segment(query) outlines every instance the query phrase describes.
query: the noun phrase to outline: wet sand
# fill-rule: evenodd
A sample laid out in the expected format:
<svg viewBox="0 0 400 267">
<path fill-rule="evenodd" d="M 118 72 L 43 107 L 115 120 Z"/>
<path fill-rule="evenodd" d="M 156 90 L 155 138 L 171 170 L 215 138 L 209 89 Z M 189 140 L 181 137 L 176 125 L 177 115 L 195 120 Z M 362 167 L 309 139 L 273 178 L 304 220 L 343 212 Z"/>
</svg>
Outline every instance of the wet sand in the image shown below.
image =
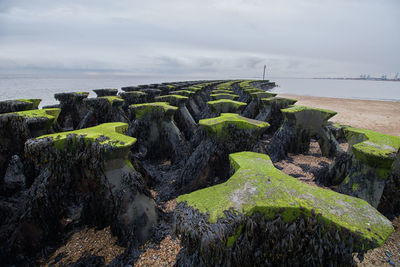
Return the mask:
<svg viewBox="0 0 400 267">
<path fill-rule="evenodd" d="M 301 105 L 329 109 L 339 113 L 329 120 L 331 121 L 356 127 L 368 129 L 396 136 L 400 136 L 400 102 L 365 100 L 333 98 L 297 95 L 279 94 L 279 97 L 293 98 L 298 100 L 297 105 Z"/>
</svg>

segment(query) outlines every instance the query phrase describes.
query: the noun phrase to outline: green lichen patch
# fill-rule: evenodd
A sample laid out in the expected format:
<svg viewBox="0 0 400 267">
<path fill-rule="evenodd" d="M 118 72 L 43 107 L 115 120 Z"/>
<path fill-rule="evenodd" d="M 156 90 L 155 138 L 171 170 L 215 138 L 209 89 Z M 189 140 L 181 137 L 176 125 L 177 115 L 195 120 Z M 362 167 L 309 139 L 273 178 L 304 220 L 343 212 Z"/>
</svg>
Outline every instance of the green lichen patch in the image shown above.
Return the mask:
<svg viewBox="0 0 400 267">
<path fill-rule="evenodd" d="M 121 106 L 123 104 L 124 100 L 119 96 L 102 96 L 97 98 L 101 99 L 105 99 L 111 104 L 109 105 L 116 106 Z"/>
<path fill-rule="evenodd" d="M 178 90 L 176 91 L 172 91 L 168 94 L 176 95 L 180 95 L 189 97 L 195 94 L 193 91 L 185 90 Z"/>
<path fill-rule="evenodd" d="M 349 143 L 356 158 L 369 165 L 376 168 L 386 169 L 390 169 L 395 159 L 396 154 L 400 147 L 400 137 L 392 136 L 369 130 L 346 126 L 343 128 L 346 138 Z M 382 179 L 388 175 L 383 175 Z M 382 172 L 384 174 L 388 172 Z"/>
<path fill-rule="evenodd" d="M 251 95 L 252 99 L 259 100 L 263 98 L 269 98 L 274 97 L 278 94 L 274 93 L 272 93 L 263 91 L 261 92 L 256 92 L 250 93 L 250 97 Z"/>
<path fill-rule="evenodd" d="M 249 94 L 254 93 L 262 93 L 266 91 L 256 88 L 250 88 L 248 89 L 244 89 L 243 91 Z"/>
<path fill-rule="evenodd" d="M 325 122 L 337 114 L 337 112 L 330 110 L 325 109 L 315 108 L 304 106 L 292 105 L 287 108 L 283 109 L 281 109 L 281 112 L 285 115 L 293 115 L 301 113 L 308 113 L 310 114 L 317 113 L 321 114 Z"/>
<path fill-rule="evenodd" d="M 231 90 L 233 85 L 236 83 L 240 82 L 236 80 L 232 80 L 232 81 L 225 82 L 220 84 L 216 86 L 216 90 Z"/>
<path fill-rule="evenodd" d="M 231 90 L 225 90 L 218 89 L 214 90 L 210 93 L 215 94 L 230 94 L 235 93 Z"/>
<path fill-rule="evenodd" d="M 362 244 L 357 244 L 368 248 L 375 246 L 380 246 L 393 231 L 392 223 L 364 200 L 335 192 L 331 190 L 309 185 L 298 180 L 286 174 L 275 168 L 268 155 L 251 152 L 238 152 L 230 155 L 231 165 L 236 171 L 226 182 L 178 197 L 178 203 L 185 202 L 190 207 L 196 209 L 201 213 L 209 215 L 208 219 L 210 223 L 215 223 L 219 218 L 225 218 L 225 211 L 232 210 L 243 213 L 246 217 L 256 212 L 263 214 L 266 219 L 272 219 L 279 214 L 285 222 L 290 222 L 301 216 L 310 216 L 314 213 L 319 217 L 319 221 L 329 227 L 333 225 L 339 229 L 345 229 L 357 236 L 361 239 Z"/>
<path fill-rule="evenodd" d="M 211 94 L 210 96 L 213 100 L 226 99 L 234 100 L 239 98 L 239 96 L 234 94 L 220 93 L 216 94 Z"/>
<path fill-rule="evenodd" d="M 292 99 L 279 97 L 270 97 L 268 98 L 263 98 L 261 99 L 261 103 L 265 105 L 274 105 L 272 104 L 283 106 L 294 105 L 297 101 L 296 99 Z"/>
<path fill-rule="evenodd" d="M 135 115 L 137 119 L 143 119 L 147 118 L 147 116 L 171 116 L 175 113 L 178 108 L 174 106 L 170 106 L 168 102 L 153 102 L 151 103 L 138 104 L 130 105 L 129 108 Z"/>
<path fill-rule="evenodd" d="M 30 109 L 38 109 L 38 107 L 40 103 L 43 100 L 39 99 L 17 99 L 14 101 L 19 101 L 24 102 L 32 104 L 31 105 Z"/>
<path fill-rule="evenodd" d="M 5 115 L 12 114 L 25 118 L 29 119 L 30 118 L 45 118 L 49 119 L 50 123 L 51 124 L 52 124 L 57 121 L 57 119 L 61 111 L 61 109 L 57 108 L 49 108 L 47 109 L 39 109 L 22 111 L 9 113 L 2 114 L 0 115 Z"/>
<path fill-rule="evenodd" d="M 220 113 L 231 112 L 235 112 L 243 108 L 247 105 L 246 103 L 232 100 L 228 99 L 219 99 L 221 100 L 208 101 L 207 104 L 212 111 L 215 112 Z"/>
<path fill-rule="evenodd" d="M 237 128 L 243 130 L 262 130 L 267 129 L 270 125 L 266 122 L 264 122 L 243 117 L 235 113 L 222 113 L 219 117 L 204 119 L 199 121 L 199 125 L 205 129 L 205 130 L 211 134 L 219 137 L 223 137 L 229 134 L 229 126 L 233 125 Z"/>
<path fill-rule="evenodd" d="M 120 122 L 114 122 L 112 123 L 106 123 L 93 127 L 72 131 L 53 134 L 41 136 L 35 139 L 41 139 L 48 138 L 52 139 L 54 147 L 61 150 L 64 149 L 67 143 L 67 137 L 70 135 L 83 136 L 85 140 L 92 143 L 97 141 L 100 145 L 106 145 L 114 149 L 123 149 L 131 147 L 136 141 L 136 138 L 125 135 L 128 128 L 128 124 Z"/>
<path fill-rule="evenodd" d="M 170 94 L 171 95 L 166 95 L 160 96 L 153 98 L 158 102 L 167 102 L 172 105 L 174 106 L 178 106 L 187 102 L 189 98 L 185 96 L 180 95 L 176 95 Z"/>
</svg>

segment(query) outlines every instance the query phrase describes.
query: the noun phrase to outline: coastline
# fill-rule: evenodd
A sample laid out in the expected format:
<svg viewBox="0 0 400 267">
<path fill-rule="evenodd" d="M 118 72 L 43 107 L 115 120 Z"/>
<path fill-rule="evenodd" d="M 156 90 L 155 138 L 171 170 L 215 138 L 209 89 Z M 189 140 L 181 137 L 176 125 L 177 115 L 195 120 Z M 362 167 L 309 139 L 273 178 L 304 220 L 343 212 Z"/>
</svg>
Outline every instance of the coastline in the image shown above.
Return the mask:
<svg viewBox="0 0 400 267">
<path fill-rule="evenodd" d="M 285 94 L 280 94 L 277 96 L 288 98 L 293 98 L 298 100 L 297 105 L 301 105 L 320 108 L 329 109 L 339 113 L 329 120 L 336 123 L 350 125 L 356 127 L 368 129 L 396 136 L 400 136 L 400 116 L 396 116 L 396 114 L 400 114 L 400 102 L 375 100 L 366 100 L 343 98 L 324 97 L 303 95 Z"/>
</svg>

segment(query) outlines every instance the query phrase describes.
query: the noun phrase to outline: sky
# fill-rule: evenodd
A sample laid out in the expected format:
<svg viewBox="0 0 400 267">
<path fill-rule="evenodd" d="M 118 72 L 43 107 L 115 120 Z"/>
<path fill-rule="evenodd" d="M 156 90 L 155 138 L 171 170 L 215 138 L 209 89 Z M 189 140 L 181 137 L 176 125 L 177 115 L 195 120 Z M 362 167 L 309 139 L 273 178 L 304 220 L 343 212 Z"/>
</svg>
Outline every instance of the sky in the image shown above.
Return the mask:
<svg viewBox="0 0 400 267">
<path fill-rule="evenodd" d="M 386 73 L 389 77 L 400 71 L 400 0 L 216 0 L 116 0 L 112 1 L 106 0 L 0 0 L 0 74 L 27 73 L 68 73 L 124 75 L 176 75 L 207 78 L 246 77 L 262 77 L 263 65 L 267 65 L 267 75 L 274 77 L 357 77 L 361 74 L 381 75 Z"/>
</svg>

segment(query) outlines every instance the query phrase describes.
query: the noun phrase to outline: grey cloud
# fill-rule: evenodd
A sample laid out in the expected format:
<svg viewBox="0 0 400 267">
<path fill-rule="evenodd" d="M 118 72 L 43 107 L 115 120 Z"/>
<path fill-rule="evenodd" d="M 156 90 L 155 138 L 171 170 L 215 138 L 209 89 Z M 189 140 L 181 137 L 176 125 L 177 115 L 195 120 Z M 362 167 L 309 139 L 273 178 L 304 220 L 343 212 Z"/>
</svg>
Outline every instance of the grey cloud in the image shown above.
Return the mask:
<svg viewBox="0 0 400 267">
<path fill-rule="evenodd" d="M 97 70 L 137 72 L 141 71 L 171 73 L 218 73 L 251 75 L 267 64 L 277 76 L 312 76 L 316 73 L 327 76 L 333 73 L 340 75 L 356 75 L 364 71 L 381 73 L 398 71 L 400 59 L 400 37 L 398 33 L 400 2 L 393 0 L 382 1 L 374 0 L 323 0 L 246 1 L 240 0 L 201 0 L 187 1 L 179 0 L 163 1 L 159 0 L 139 1 L 72 0 L 68 1 L 38 0 L 0 0 L 0 59 L 1 71 L 7 70 L 6 62 L 16 70 L 37 67 L 42 70 L 47 68 L 84 70 L 89 69 Z"/>
</svg>

